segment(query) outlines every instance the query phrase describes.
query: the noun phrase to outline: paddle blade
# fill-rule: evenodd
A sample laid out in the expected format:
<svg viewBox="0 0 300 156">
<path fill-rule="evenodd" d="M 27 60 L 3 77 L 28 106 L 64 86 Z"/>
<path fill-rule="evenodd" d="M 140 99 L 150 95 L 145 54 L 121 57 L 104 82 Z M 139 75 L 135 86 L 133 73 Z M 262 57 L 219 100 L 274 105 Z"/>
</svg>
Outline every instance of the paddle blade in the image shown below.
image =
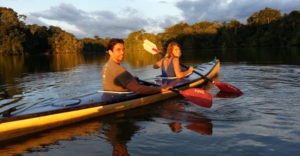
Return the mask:
<svg viewBox="0 0 300 156">
<path fill-rule="evenodd" d="M 180 94 L 184 96 L 187 99 L 195 104 L 196 104 L 203 107 L 210 108 L 212 105 L 212 95 L 208 92 L 202 89 L 196 88 L 192 88 L 182 91 L 180 91 Z"/>
<path fill-rule="evenodd" d="M 144 40 L 143 46 L 146 51 L 154 55 L 160 53 L 161 51 L 157 49 L 157 46 L 155 44 L 148 40 Z"/>
<path fill-rule="evenodd" d="M 146 39 L 144 40 L 144 44 L 145 44 L 151 47 L 152 48 L 158 49 L 157 48 L 157 46 L 152 42 Z"/>
<path fill-rule="evenodd" d="M 220 90 L 220 91 L 228 93 L 232 93 L 236 94 L 241 95 L 244 93 L 237 88 L 229 84 L 216 82 L 215 81 L 213 82 Z"/>
<path fill-rule="evenodd" d="M 145 50 L 153 55 L 157 54 L 157 51 L 153 50 L 153 48 L 148 45 L 144 43 L 143 46 Z"/>
</svg>

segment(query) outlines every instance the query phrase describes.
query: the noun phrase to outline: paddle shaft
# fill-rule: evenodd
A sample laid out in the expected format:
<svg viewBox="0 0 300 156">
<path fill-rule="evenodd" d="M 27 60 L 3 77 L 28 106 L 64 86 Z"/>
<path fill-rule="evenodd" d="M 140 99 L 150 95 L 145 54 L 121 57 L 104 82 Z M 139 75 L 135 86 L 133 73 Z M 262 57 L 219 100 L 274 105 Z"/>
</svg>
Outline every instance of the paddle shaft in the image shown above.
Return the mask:
<svg viewBox="0 0 300 156">
<path fill-rule="evenodd" d="M 172 88 L 168 89 L 176 93 L 181 95 L 187 99 L 189 101 L 199 106 L 205 107 L 206 108 L 210 108 L 212 105 L 212 97 L 210 93 L 204 90 L 197 88 L 190 88 L 183 91 L 178 89 Z M 149 82 L 141 80 L 138 81 L 145 83 L 144 84 L 150 85 L 159 86 L 159 85 Z"/>
<path fill-rule="evenodd" d="M 159 86 L 159 85 L 146 81 L 142 80 L 137 80 L 147 85 Z M 179 90 L 174 88 L 172 88 L 168 89 L 176 93 L 180 93 L 180 91 Z"/>
</svg>

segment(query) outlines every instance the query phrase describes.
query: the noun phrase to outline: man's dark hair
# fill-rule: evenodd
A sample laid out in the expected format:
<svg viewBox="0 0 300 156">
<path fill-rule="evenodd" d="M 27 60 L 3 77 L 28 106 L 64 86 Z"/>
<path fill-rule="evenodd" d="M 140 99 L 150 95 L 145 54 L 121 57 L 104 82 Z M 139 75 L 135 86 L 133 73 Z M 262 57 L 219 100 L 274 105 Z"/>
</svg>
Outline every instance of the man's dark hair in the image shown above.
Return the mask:
<svg viewBox="0 0 300 156">
<path fill-rule="evenodd" d="M 118 43 L 124 44 L 124 43 L 123 39 L 113 38 L 111 39 L 110 40 L 107 46 L 107 53 L 109 50 L 113 50 L 113 47 Z"/>
</svg>

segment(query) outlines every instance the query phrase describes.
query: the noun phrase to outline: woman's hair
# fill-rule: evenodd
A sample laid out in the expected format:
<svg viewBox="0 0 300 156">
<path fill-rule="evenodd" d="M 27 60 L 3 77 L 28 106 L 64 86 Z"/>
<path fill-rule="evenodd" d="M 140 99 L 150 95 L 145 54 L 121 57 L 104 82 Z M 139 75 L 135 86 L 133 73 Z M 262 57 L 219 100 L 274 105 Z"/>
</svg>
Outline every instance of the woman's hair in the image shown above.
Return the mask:
<svg viewBox="0 0 300 156">
<path fill-rule="evenodd" d="M 110 40 L 107 46 L 107 53 L 109 50 L 113 50 L 113 47 L 118 43 L 124 44 L 124 43 L 123 39 L 113 38 L 111 39 Z"/>
<path fill-rule="evenodd" d="M 168 44 L 166 56 L 164 56 L 169 58 L 173 56 L 173 52 L 172 54 L 173 51 L 173 49 L 176 45 L 177 46 L 180 48 L 180 45 L 176 42 L 172 42 Z"/>
</svg>

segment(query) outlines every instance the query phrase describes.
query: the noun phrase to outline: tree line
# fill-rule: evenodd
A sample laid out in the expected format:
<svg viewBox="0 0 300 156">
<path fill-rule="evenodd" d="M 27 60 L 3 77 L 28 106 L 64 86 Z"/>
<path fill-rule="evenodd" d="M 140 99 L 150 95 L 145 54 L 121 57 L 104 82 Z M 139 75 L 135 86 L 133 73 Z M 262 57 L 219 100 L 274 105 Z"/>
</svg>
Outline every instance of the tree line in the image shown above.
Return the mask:
<svg viewBox="0 0 300 156">
<path fill-rule="evenodd" d="M 26 15 L 19 15 L 14 11 L 10 8 L 0 7 L 0 55 L 12 55 L 35 54 L 70 54 L 82 52 L 88 53 L 95 52 L 105 52 L 105 45 L 108 39 L 101 39 L 97 36 L 94 38 L 89 38 L 77 39 L 73 34 L 66 32 L 60 28 L 55 26 L 45 27 L 47 26 L 40 26 L 35 24 L 31 25 L 27 25 L 22 21 L 26 20 Z"/>
<path fill-rule="evenodd" d="M 182 22 L 166 28 L 164 32 L 158 34 L 148 33 L 143 29 L 129 34 L 125 41 L 125 47 L 130 51 L 138 51 L 143 49 L 142 45 L 143 39 L 148 39 L 157 44 L 161 48 L 165 48 L 168 43 L 172 41 L 180 42 L 183 49 L 220 48 L 258 47 L 269 46 L 279 46 L 283 47 L 290 46 L 300 46 L 300 11 L 293 11 L 288 14 L 281 15 L 280 10 L 267 8 L 254 13 L 247 19 L 247 23 L 244 24 L 233 18 L 230 22 L 219 23 L 217 20 L 212 22 L 206 21 L 202 21 L 198 23 L 190 24 Z M 34 24 L 32 25 L 27 25 L 22 21 L 26 20 L 26 15 L 19 15 L 11 9 L 0 6 L 0 55 L 46 54 L 59 54 L 82 53 L 104 53 L 109 38 L 102 39 L 97 36 L 90 38 L 77 39 L 73 34 L 66 32 L 60 28 L 55 26 L 51 26 L 47 27 Z M 144 54 L 135 54 L 139 56 Z"/>
<path fill-rule="evenodd" d="M 294 11 L 288 14 L 281 15 L 280 10 L 266 8 L 254 13 L 247 19 L 247 23 L 244 24 L 235 19 L 228 22 L 219 23 L 218 21 L 208 22 L 209 21 L 204 21 L 190 25 L 186 23 L 182 22 L 174 25 L 165 29 L 165 32 L 156 35 L 148 33 L 142 30 L 129 34 L 127 39 L 129 44 L 139 44 L 140 40 L 148 39 L 154 42 L 162 48 L 166 49 L 167 44 L 172 41 L 179 42 L 183 49 L 199 49 L 222 48 L 231 48 L 254 47 L 279 47 L 300 46 L 300 10 Z M 138 48 L 142 48 L 141 44 Z M 128 47 L 134 46 L 132 45 Z"/>
</svg>

